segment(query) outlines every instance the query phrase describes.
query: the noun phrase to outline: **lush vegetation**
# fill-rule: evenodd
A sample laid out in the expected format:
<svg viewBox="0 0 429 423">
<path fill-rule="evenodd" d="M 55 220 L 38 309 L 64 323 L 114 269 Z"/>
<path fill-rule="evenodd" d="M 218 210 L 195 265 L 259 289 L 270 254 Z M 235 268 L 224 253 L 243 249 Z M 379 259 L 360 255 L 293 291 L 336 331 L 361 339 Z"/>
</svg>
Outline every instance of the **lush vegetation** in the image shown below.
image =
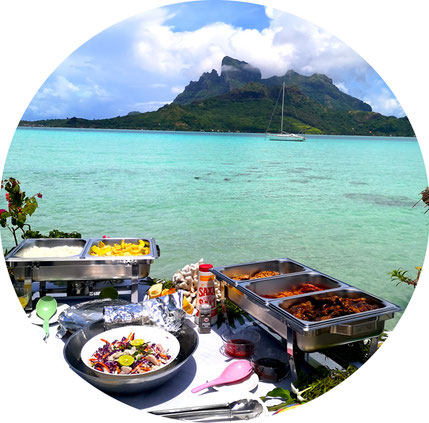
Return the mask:
<svg viewBox="0 0 429 423">
<path fill-rule="evenodd" d="M 264 133 L 267 129 L 278 95 L 279 87 L 267 87 L 261 84 L 251 83 L 225 94 L 184 105 L 174 103 L 165 106 L 154 112 L 134 113 L 109 119 L 89 120 L 79 118 L 46 120 L 31 122 L 21 121 L 20 126 L 64 127 L 68 128 L 129 129 L 140 130 L 244 132 L 249 133 Z M 311 99 L 298 86 L 289 86 L 285 100 L 285 113 L 284 130 L 291 132 L 303 132 L 309 134 L 376 135 L 415 136 L 407 118 L 386 117 L 378 113 L 356 110 L 340 110 L 326 107 Z M 269 131 L 279 131 L 280 123 L 280 107 L 276 107 Z"/>
<path fill-rule="evenodd" d="M 0 226 L 7 229 L 12 233 L 16 247 L 22 239 L 31 238 L 80 238 L 81 234 L 77 232 L 68 233 L 55 229 L 50 231 L 48 235 L 44 235 L 37 231 L 33 230 L 28 222 L 28 218 L 37 210 L 38 206 L 37 198 L 42 199 L 42 194 L 38 193 L 30 197 L 21 189 L 20 182 L 15 178 L 11 177 L 1 181 L 1 189 L 5 189 L 5 199 L 7 203 L 7 208 L 0 209 Z M 5 256 L 8 252 L 7 250 L 4 252 Z"/>
<path fill-rule="evenodd" d="M 280 131 L 280 107 L 274 108 L 279 102 L 279 91 L 284 80 L 288 88 L 285 103 L 285 113 L 284 130 L 290 132 L 300 132 L 311 134 L 414 136 L 412 128 L 407 118 L 388 117 L 373 112 L 370 106 L 362 101 L 340 91 L 327 76 L 319 74 L 303 76 L 291 70 L 281 77 L 275 76 L 262 80 L 260 70 L 244 62 L 228 57 L 224 57 L 220 76 L 215 70 L 203 74 L 198 81 L 192 81 L 174 101 L 154 112 L 141 113 L 133 111 L 127 115 L 107 119 L 89 120 L 76 117 L 61 119 L 40 120 L 35 122 L 21 121 L 20 126 L 29 126 L 74 128 L 152 130 L 175 131 L 204 131 L 266 133 L 270 121 L 270 132 Z"/>
</svg>

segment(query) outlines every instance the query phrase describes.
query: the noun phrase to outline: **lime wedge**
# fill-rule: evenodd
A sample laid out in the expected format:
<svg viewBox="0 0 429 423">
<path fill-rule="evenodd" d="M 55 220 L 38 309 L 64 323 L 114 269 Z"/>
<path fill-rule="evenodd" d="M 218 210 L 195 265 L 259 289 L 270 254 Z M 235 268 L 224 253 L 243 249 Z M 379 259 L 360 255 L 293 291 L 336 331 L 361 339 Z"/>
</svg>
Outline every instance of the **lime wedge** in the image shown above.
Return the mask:
<svg viewBox="0 0 429 423">
<path fill-rule="evenodd" d="M 123 355 L 119 357 L 118 362 L 121 366 L 129 366 L 134 363 L 134 359 L 132 356 L 128 355 Z"/>
<path fill-rule="evenodd" d="M 106 298 L 114 299 L 118 299 L 119 295 L 117 290 L 113 287 L 109 287 L 111 286 L 103 288 L 100 292 L 99 295 L 100 300 L 101 299 Z"/>
<path fill-rule="evenodd" d="M 135 340 L 131 340 L 130 343 L 133 346 L 139 346 L 144 344 L 144 340 L 142 339 L 133 339 Z"/>
</svg>

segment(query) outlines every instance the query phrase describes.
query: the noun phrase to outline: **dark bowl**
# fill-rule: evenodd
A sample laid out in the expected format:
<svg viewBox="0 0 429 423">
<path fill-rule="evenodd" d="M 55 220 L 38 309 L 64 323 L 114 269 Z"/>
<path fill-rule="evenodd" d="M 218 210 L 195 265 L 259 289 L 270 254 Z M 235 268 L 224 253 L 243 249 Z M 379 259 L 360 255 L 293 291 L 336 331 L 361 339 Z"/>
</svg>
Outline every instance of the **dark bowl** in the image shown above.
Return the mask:
<svg viewBox="0 0 429 423">
<path fill-rule="evenodd" d="M 191 328 L 184 324 L 177 338 L 180 344 L 180 352 L 174 361 L 164 369 L 151 375 L 143 379 L 137 376 L 131 375 L 118 381 L 114 380 L 103 379 L 97 376 L 94 371 L 83 363 L 80 356 L 82 348 L 89 339 L 100 334 L 106 330 L 102 319 L 85 327 L 72 335 L 64 346 L 63 354 L 66 361 L 72 370 L 92 385 L 101 390 L 108 393 L 121 394 L 135 394 L 147 390 L 156 388 L 163 384 L 178 373 L 183 365 L 187 362 L 195 351 L 198 345 L 198 334 Z"/>
</svg>

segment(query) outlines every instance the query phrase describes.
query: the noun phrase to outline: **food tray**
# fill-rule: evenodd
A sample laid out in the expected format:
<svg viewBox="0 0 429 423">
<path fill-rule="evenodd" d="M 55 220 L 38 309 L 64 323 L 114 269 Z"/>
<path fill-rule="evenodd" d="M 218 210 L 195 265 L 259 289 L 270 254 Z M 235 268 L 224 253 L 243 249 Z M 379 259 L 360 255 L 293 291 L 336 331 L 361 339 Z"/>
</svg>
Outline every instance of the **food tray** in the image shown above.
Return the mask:
<svg viewBox="0 0 429 423">
<path fill-rule="evenodd" d="M 103 320 L 100 320 L 85 327 L 74 334 L 70 337 L 64 347 L 63 354 L 66 361 L 70 368 L 81 377 L 92 385 L 101 390 L 108 393 L 129 395 L 136 394 L 144 391 L 156 389 L 176 375 L 192 356 L 198 345 L 198 336 L 196 332 L 186 324 L 183 325 L 181 330 L 177 337 L 180 344 L 180 351 L 175 360 L 167 366 L 154 373 L 143 378 L 138 375 L 121 378 L 118 380 L 104 379 L 97 376 L 94 371 L 84 364 L 81 359 L 81 351 L 86 342 L 93 337 L 101 334 L 105 329 Z"/>
<path fill-rule="evenodd" d="M 296 274 L 292 274 L 285 276 L 276 276 L 264 279 L 259 279 L 247 281 L 243 281 L 236 285 L 237 289 L 248 292 L 248 294 L 253 295 L 258 302 L 262 302 L 268 305 L 274 301 L 277 301 L 278 299 L 264 297 L 264 295 L 274 295 L 279 293 L 282 291 L 290 291 L 299 289 L 305 284 L 311 284 L 326 291 L 343 287 L 350 286 L 342 282 L 319 273 L 311 271 Z"/>
<path fill-rule="evenodd" d="M 269 304 L 268 308 L 291 328 L 294 330 L 298 347 L 303 351 L 309 352 L 315 351 L 380 335 L 384 329 L 384 324 L 386 320 L 393 318 L 395 312 L 399 312 L 401 308 L 394 304 L 358 289 L 351 287 L 321 292 L 305 294 L 304 295 L 274 300 Z M 365 297 L 369 303 L 376 304 L 379 308 L 374 310 L 366 311 L 328 319 L 321 321 L 308 321 L 299 319 L 287 311 L 286 308 L 296 304 L 302 303 L 311 299 L 320 299 L 332 295 L 337 295 L 344 298 L 354 298 Z"/>
<path fill-rule="evenodd" d="M 112 279 L 144 278 L 149 275 L 150 265 L 160 256 L 160 251 L 153 238 L 140 237 L 140 238 L 118 238 L 100 239 L 96 238 L 84 239 L 67 239 L 63 238 L 51 239 L 26 239 L 6 256 L 6 264 L 13 269 L 15 280 L 29 280 L 41 282 L 58 281 L 70 281 Z M 106 243 L 120 243 L 123 239 L 127 242 L 136 242 L 140 239 L 150 242 L 150 254 L 143 256 L 98 257 L 89 255 L 89 250 L 93 244 L 101 240 Z M 57 247 L 62 245 L 83 246 L 80 255 L 65 257 L 52 257 L 24 258 L 16 255 L 22 250 L 33 246 L 44 247 Z"/>
<path fill-rule="evenodd" d="M 215 267 L 209 270 L 216 275 L 216 276 L 234 286 L 242 283 L 249 282 L 248 280 L 239 280 L 233 278 L 237 276 L 252 275 L 264 271 L 275 271 L 280 273 L 280 275 L 287 275 L 311 270 L 313 270 L 299 263 L 287 258 L 273 260 L 253 262 L 222 267 Z M 271 279 L 271 277 L 267 278 L 261 278 L 256 280 Z"/>
</svg>

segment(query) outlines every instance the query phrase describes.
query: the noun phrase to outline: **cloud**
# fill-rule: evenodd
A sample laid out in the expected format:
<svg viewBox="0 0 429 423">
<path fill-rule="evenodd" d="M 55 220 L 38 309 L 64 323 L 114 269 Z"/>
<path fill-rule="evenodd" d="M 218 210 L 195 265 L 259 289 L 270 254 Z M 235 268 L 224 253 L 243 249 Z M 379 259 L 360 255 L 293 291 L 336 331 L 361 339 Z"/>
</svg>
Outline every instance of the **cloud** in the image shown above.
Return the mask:
<svg viewBox="0 0 429 423">
<path fill-rule="evenodd" d="M 183 92 L 184 91 L 184 87 L 182 86 L 174 86 L 170 88 L 172 93 L 177 95 Z"/>
<path fill-rule="evenodd" d="M 171 104 L 171 101 L 148 101 L 144 102 L 140 102 L 136 103 L 133 107 L 133 110 L 141 110 L 145 112 L 148 111 L 155 111 L 159 109 L 161 107 L 167 104 Z"/>
<path fill-rule="evenodd" d="M 267 7 L 265 12 L 270 21 L 269 27 L 260 30 L 237 27 L 221 22 L 215 22 L 191 31 L 176 32 L 167 22 L 173 15 L 166 9 L 159 9 L 141 23 L 136 35 L 134 47 L 135 57 L 139 66 L 147 72 L 165 77 L 176 75 L 182 79 L 185 86 L 189 80 L 198 80 L 202 73 L 215 69 L 220 75 L 222 58 L 227 55 L 246 62 L 260 69 L 264 79 L 274 75 L 284 75 L 290 68 L 303 75 L 310 75 L 314 73 L 322 73 L 330 77 L 343 92 L 361 99 L 365 97 L 375 110 L 381 112 L 388 110 L 400 112 L 400 107 L 391 95 L 390 101 L 385 94 L 379 94 L 381 84 L 379 77 L 362 57 L 333 35 L 310 23 L 292 15 Z"/>
<path fill-rule="evenodd" d="M 154 73 L 159 72 L 166 75 L 174 71 L 195 81 L 202 73 L 215 69 L 220 73 L 220 62 L 225 55 L 246 61 L 261 70 L 263 77 L 282 75 L 291 68 L 302 74 L 325 73 L 338 81 L 345 71 L 354 72 L 356 77 L 367 70 L 368 66 L 360 56 L 335 37 L 315 26 L 291 15 L 267 8 L 266 13 L 271 20 L 270 26 L 260 31 L 255 29 L 245 29 L 220 22 L 210 24 L 193 31 L 176 32 L 167 22 L 171 16 L 165 10 L 156 14 L 153 21 L 146 19 L 141 25 L 136 37 L 135 50 L 136 57 L 143 68 L 149 68 Z"/>
<path fill-rule="evenodd" d="M 44 111 L 56 109 L 55 117 L 68 114 L 90 118 L 115 116 L 134 104 L 141 104 L 145 111 L 154 110 L 155 106 L 169 103 L 192 81 L 198 80 L 201 75 L 214 69 L 220 74 L 223 56 L 228 56 L 248 62 L 252 66 L 259 68 L 263 78 L 285 74 L 290 68 L 303 75 L 322 73 L 330 77 L 338 88 L 348 94 L 366 101 L 378 112 L 403 113 L 399 105 L 384 83 L 375 72 L 360 56 L 331 34 L 297 17 L 270 8 L 260 9 L 259 13 L 265 9 L 267 27 L 256 29 L 249 22 L 249 27 L 222 22 L 221 13 L 211 20 L 203 15 L 198 20 L 185 8 L 162 7 L 134 17 L 99 34 L 72 54 L 50 77 L 35 96 L 26 114 L 37 119 L 37 113 L 47 115 Z M 184 18 L 190 17 L 192 29 L 183 29 L 188 27 Z M 247 21 L 245 15 L 240 22 Z M 181 30 L 176 29 L 179 22 Z"/>
<path fill-rule="evenodd" d="M 348 88 L 343 84 L 345 83 L 339 82 L 334 82 L 334 85 L 343 92 L 347 94 L 348 94 Z"/>
<path fill-rule="evenodd" d="M 96 83 L 93 83 L 88 79 L 85 84 L 78 85 L 69 81 L 66 77 L 59 75 L 50 83 L 46 84 L 37 94 L 35 97 L 35 101 L 42 101 L 54 98 L 62 100 L 69 100 L 73 98 L 86 99 L 97 96 L 99 99 L 108 97 L 107 91 Z"/>
<path fill-rule="evenodd" d="M 374 94 L 370 97 L 363 100 L 372 106 L 373 110 L 387 116 L 404 116 L 405 114 L 400 104 L 388 89 L 382 89 L 378 94 Z"/>
<path fill-rule="evenodd" d="M 77 93 L 80 91 L 78 87 L 63 76 L 57 76 L 54 81 L 50 86 L 45 86 L 37 95 L 37 99 L 46 99 L 52 97 L 57 97 L 61 99 L 67 99 L 72 95 Z"/>
</svg>

